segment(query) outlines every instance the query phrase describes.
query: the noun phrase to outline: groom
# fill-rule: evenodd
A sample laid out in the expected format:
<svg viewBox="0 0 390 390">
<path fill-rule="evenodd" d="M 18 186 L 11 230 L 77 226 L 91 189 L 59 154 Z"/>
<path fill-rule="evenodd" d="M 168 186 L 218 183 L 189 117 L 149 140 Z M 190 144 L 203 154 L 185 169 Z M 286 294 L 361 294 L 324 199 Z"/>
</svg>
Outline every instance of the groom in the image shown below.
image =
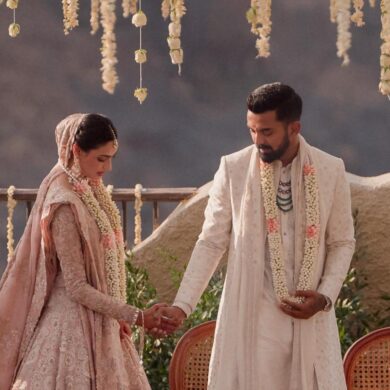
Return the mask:
<svg viewBox="0 0 390 390">
<path fill-rule="evenodd" d="M 346 390 L 335 313 L 333 306 L 347 272 L 354 249 L 354 236 L 349 187 L 343 161 L 309 145 L 300 134 L 302 105 L 301 97 L 289 86 L 279 83 L 264 85 L 254 90 L 247 99 L 247 125 L 254 145 L 222 158 L 211 189 L 203 227 L 172 307 L 164 309 L 164 314 L 179 325 L 194 309 L 225 251 L 228 250 L 228 262 L 226 279 L 220 305 L 210 366 L 208 390 Z"/>
</svg>

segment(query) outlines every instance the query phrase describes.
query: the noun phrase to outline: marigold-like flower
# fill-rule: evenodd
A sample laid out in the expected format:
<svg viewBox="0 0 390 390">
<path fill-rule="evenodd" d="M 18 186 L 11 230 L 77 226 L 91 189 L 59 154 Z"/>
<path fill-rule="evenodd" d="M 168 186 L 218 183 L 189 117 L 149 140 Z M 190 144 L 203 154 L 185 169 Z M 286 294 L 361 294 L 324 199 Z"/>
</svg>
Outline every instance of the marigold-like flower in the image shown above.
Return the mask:
<svg viewBox="0 0 390 390">
<path fill-rule="evenodd" d="M 148 92 L 147 88 L 137 88 L 134 92 L 134 96 L 138 99 L 140 104 L 142 104 L 145 100 L 147 96 Z"/>
<path fill-rule="evenodd" d="M 139 28 L 140 27 L 144 27 L 147 23 L 147 18 L 145 14 L 142 10 L 140 10 L 132 16 L 132 24 Z"/>
<path fill-rule="evenodd" d="M 135 51 L 135 62 L 141 64 L 146 62 L 147 60 L 147 50 L 143 49 L 139 49 Z"/>
<path fill-rule="evenodd" d="M 13 38 L 17 37 L 19 35 L 20 31 L 20 25 L 16 23 L 11 23 L 9 27 L 9 35 Z"/>
</svg>

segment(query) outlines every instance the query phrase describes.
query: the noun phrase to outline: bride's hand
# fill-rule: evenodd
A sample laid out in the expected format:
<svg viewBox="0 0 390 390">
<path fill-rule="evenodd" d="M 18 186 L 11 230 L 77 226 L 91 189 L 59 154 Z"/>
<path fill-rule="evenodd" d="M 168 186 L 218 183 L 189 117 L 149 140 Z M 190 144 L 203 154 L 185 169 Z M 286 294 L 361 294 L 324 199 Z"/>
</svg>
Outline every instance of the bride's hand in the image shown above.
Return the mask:
<svg viewBox="0 0 390 390">
<path fill-rule="evenodd" d="M 120 339 L 124 339 L 127 336 L 131 337 L 132 333 L 130 325 L 125 321 L 123 320 L 119 320 L 120 330 Z"/>
<path fill-rule="evenodd" d="M 139 313 L 136 323 L 136 325 L 140 326 L 144 326 L 145 330 L 158 329 L 160 328 L 161 322 L 161 316 L 162 314 L 160 309 L 164 307 L 167 307 L 168 305 L 164 303 L 160 303 L 154 305 L 150 308 L 143 311 Z M 143 315 L 143 320 L 142 318 Z"/>
</svg>

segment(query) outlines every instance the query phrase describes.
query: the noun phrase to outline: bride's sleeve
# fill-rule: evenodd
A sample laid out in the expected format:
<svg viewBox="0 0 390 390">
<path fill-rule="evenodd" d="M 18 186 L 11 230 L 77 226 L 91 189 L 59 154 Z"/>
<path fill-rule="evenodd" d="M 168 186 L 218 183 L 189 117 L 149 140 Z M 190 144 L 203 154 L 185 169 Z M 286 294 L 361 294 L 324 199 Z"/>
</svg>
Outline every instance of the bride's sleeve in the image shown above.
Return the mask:
<svg viewBox="0 0 390 390">
<path fill-rule="evenodd" d="M 74 215 L 70 205 L 61 205 L 55 212 L 52 223 L 52 233 L 57 255 L 64 279 L 66 294 L 73 300 L 83 305 L 92 310 L 119 320 L 124 320 L 134 326 L 138 313 L 138 309 L 129 305 L 125 304 L 110 296 L 99 291 L 89 284 L 86 277 L 84 259 L 82 248 L 81 239 Z"/>
</svg>

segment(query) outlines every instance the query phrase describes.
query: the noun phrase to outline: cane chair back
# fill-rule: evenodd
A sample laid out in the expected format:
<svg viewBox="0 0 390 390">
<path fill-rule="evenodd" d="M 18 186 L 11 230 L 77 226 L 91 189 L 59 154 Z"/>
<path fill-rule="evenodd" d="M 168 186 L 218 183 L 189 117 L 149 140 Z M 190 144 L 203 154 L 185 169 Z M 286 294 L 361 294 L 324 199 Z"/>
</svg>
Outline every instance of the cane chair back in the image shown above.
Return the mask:
<svg viewBox="0 0 390 390">
<path fill-rule="evenodd" d="M 179 341 L 174 351 L 169 368 L 169 380 L 170 390 L 206 390 L 208 377 L 209 365 L 215 330 L 216 321 L 210 321 L 199 325 L 187 331 Z"/>
<path fill-rule="evenodd" d="M 348 390 L 390 390 L 390 327 L 386 327 L 372 332 L 364 336 L 355 342 L 347 351 L 344 358 L 344 370 L 346 378 Z"/>
</svg>

